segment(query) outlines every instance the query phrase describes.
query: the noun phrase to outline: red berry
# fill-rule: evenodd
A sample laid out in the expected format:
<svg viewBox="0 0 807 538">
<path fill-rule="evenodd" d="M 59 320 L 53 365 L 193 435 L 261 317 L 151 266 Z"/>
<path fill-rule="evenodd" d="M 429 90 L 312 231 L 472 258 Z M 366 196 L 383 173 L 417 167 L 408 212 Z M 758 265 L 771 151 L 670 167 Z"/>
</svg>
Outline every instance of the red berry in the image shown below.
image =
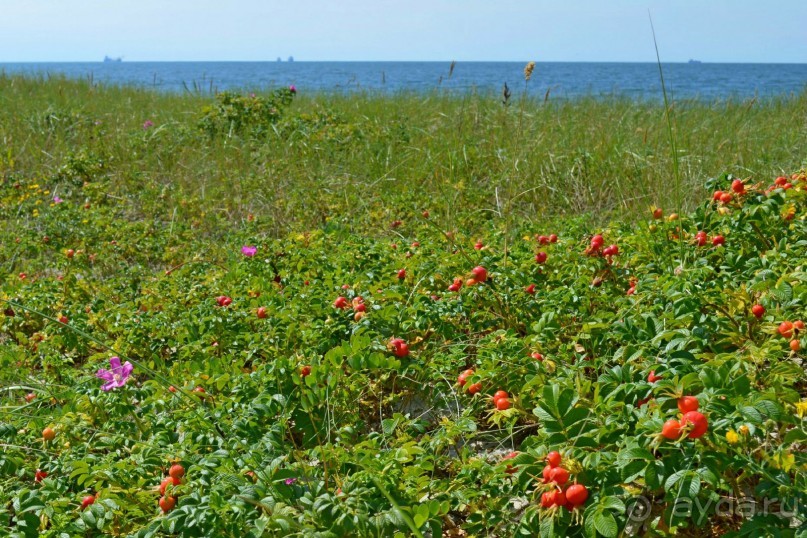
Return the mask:
<svg viewBox="0 0 807 538">
<path fill-rule="evenodd" d="M 409 350 L 408 345 L 403 339 L 395 338 L 391 340 L 389 345 L 392 349 L 395 356 L 401 358 L 405 357 L 409 355 Z"/>
<path fill-rule="evenodd" d="M 797 320 L 791 323 L 794 329 L 798 331 L 802 331 L 805 329 L 805 325 L 803 321 L 801 320 Z"/>
<path fill-rule="evenodd" d="M 507 399 L 509 396 L 507 392 L 503 390 L 498 390 L 493 396 L 493 401 L 495 402 L 500 399 L 505 398 L 503 399 Z"/>
<path fill-rule="evenodd" d="M 592 237 L 590 244 L 593 249 L 597 250 L 601 248 L 602 247 L 604 243 L 604 239 L 602 235 L 598 234 Z"/>
<path fill-rule="evenodd" d="M 554 498 L 553 498 L 552 494 L 554 490 L 545 492 L 541 495 L 541 506 L 544 508 L 552 508 Z"/>
<path fill-rule="evenodd" d="M 557 451 L 552 451 L 547 454 L 545 459 L 548 463 L 551 468 L 555 468 L 559 466 L 562 460 L 561 454 Z"/>
<path fill-rule="evenodd" d="M 535 257 L 535 261 L 540 264 L 544 264 L 546 262 L 547 256 L 546 252 L 541 251 L 537 253 Z"/>
<path fill-rule="evenodd" d="M 562 491 L 557 490 L 553 490 L 549 492 L 549 499 L 552 504 L 552 506 L 561 507 L 565 505 L 567 501 L 566 496 Z"/>
<path fill-rule="evenodd" d="M 458 382 L 457 380 L 458 385 L 463 386 L 465 385 L 468 377 L 472 376 L 475 372 L 471 369 L 468 369 L 461 373 L 458 377 Z"/>
<path fill-rule="evenodd" d="M 66 256 L 68 259 L 72 259 L 74 257 L 75 253 L 76 252 L 72 249 L 68 249 L 66 252 Z"/>
<path fill-rule="evenodd" d="M 544 235 L 541 235 L 537 237 L 539 244 L 544 245 L 549 244 L 549 237 Z"/>
<path fill-rule="evenodd" d="M 679 439 L 681 432 L 681 424 L 678 420 L 674 419 L 670 419 L 663 424 L 662 431 L 662 436 L 668 439 L 672 440 Z"/>
<path fill-rule="evenodd" d="M 760 304 L 756 304 L 754 305 L 753 305 L 751 310 L 753 315 L 758 319 L 759 319 L 763 316 L 765 312 L 765 308 L 761 305 Z"/>
<path fill-rule="evenodd" d="M 531 284 L 525 287 L 525 291 L 527 294 L 534 295 L 536 286 L 535 284 Z"/>
<path fill-rule="evenodd" d="M 699 403 L 696 397 L 692 396 L 684 396 L 678 399 L 678 408 L 681 413 L 686 413 L 692 411 L 696 411 L 699 407 Z"/>
<path fill-rule="evenodd" d="M 716 235 L 712 240 L 712 242 L 713 246 L 717 246 L 726 244 L 725 243 L 725 238 L 721 235 Z"/>
<path fill-rule="evenodd" d="M 727 204 L 731 202 L 732 198 L 732 197 L 731 193 L 727 192 L 723 192 L 721 196 L 720 197 L 720 202 Z"/>
<path fill-rule="evenodd" d="M 569 472 L 565 469 L 561 467 L 554 467 L 550 473 L 550 481 L 562 486 L 568 481 L 569 477 Z"/>
<path fill-rule="evenodd" d="M 348 307 L 348 302 L 346 298 L 341 296 L 339 296 L 334 302 L 333 304 L 334 308 L 340 309 L 344 309 Z"/>
<path fill-rule="evenodd" d="M 788 179 L 786 177 L 780 176 L 775 179 L 774 183 L 778 186 L 782 186 L 788 183 Z"/>
<path fill-rule="evenodd" d="M 397 273 L 397 277 L 398 279 L 403 280 L 406 278 L 406 270 L 404 269 L 399 269 Z"/>
<path fill-rule="evenodd" d="M 311 374 L 311 366 L 309 365 L 305 365 L 301 367 L 300 372 L 301 377 L 304 378 Z"/>
<path fill-rule="evenodd" d="M 483 266 L 478 266 L 472 269 L 473 278 L 477 282 L 485 282 L 487 279 L 487 271 Z"/>
<path fill-rule="evenodd" d="M 778 326 L 778 331 L 781 336 L 788 339 L 792 337 L 793 333 L 794 324 L 788 321 L 784 321 Z"/>
<path fill-rule="evenodd" d="M 744 184 L 741 180 L 737 179 L 733 180 L 735 181 L 732 181 L 731 187 L 734 192 L 738 194 L 743 194 L 745 190 L 745 188 Z"/>
<path fill-rule="evenodd" d="M 91 495 L 86 495 L 82 500 L 81 506 L 81 510 L 87 509 L 86 508 L 91 505 L 94 504 L 95 500 L 95 496 Z"/>
<path fill-rule="evenodd" d="M 510 403 L 508 399 L 509 398 L 501 398 L 499 399 L 494 401 L 496 406 L 497 410 L 502 411 L 506 410 L 510 408 Z"/>
<path fill-rule="evenodd" d="M 565 492 L 566 499 L 569 503 L 575 507 L 584 504 L 588 497 L 588 493 L 587 489 L 584 485 L 578 484 L 574 484 L 569 486 Z"/>
<path fill-rule="evenodd" d="M 177 479 L 181 479 L 185 474 L 185 470 L 183 466 L 179 464 L 175 464 L 170 467 L 169 472 L 169 476 Z"/>
<path fill-rule="evenodd" d="M 796 339 L 794 339 L 790 341 L 789 346 L 792 352 L 798 352 L 800 349 L 800 341 Z"/>
<path fill-rule="evenodd" d="M 26 402 L 30 403 L 32 401 L 36 398 L 36 394 L 32 392 L 27 394 L 26 394 L 25 398 Z"/>
<path fill-rule="evenodd" d="M 723 194 L 723 192 L 719 190 L 718 190 L 713 193 L 713 200 L 716 201 L 720 201 L 721 198 Z"/>
<path fill-rule="evenodd" d="M 35 482 L 39 483 L 45 478 L 48 476 L 48 473 L 39 469 L 37 469 L 35 473 Z"/>
<path fill-rule="evenodd" d="M 655 208 L 653 211 L 653 218 L 657 220 L 661 219 L 663 216 L 663 210 L 660 208 Z"/>
<path fill-rule="evenodd" d="M 164 479 L 161 483 L 159 489 L 160 495 L 165 495 L 166 490 L 169 485 L 176 486 L 181 484 L 180 478 L 176 478 L 169 476 Z"/>
<path fill-rule="evenodd" d="M 647 379 L 649 383 L 654 383 L 662 378 L 662 376 L 660 376 L 656 375 L 655 371 L 651 371 Z"/>
<path fill-rule="evenodd" d="M 174 497 L 162 496 L 159 501 L 159 506 L 163 513 L 167 513 L 175 507 L 176 503 L 176 498 Z"/>
<path fill-rule="evenodd" d="M 59 322 L 63 324 L 67 324 L 69 321 L 68 317 L 64 315 L 61 315 L 58 319 Z"/>
<path fill-rule="evenodd" d="M 256 312 L 258 318 L 261 319 L 265 319 L 267 316 L 267 309 L 264 307 L 259 307 Z"/>
<path fill-rule="evenodd" d="M 481 383 L 477 382 L 468 386 L 467 391 L 469 394 L 474 395 L 480 392 L 482 387 L 481 388 Z"/>
<path fill-rule="evenodd" d="M 557 243 L 558 239 L 558 236 L 555 234 L 550 234 L 549 239 L 550 243 Z"/>
<path fill-rule="evenodd" d="M 474 247 L 476 250 L 480 250 L 483 249 L 484 245 L 481 241 L 477 241 L 479 242 L 475 243 Z"/>
<path fill-rule="evenodd" d="M 689 423 L 694 425 L 688 436 L 689 438 L 694 439 L 698 438 L 705 434 L 708 428 L 708 422 L 705 416 L 701 413 L 697 411 L 690 411 L 685 413 L 681 422 L 681 428 L 686 427 Z"/>
<path fill-rule="evenodd" d="M 531 354 L 531 358 L 540 362 L 544 360 L 544 356 L 541 353 L 535 352 Z"/>
</svg>

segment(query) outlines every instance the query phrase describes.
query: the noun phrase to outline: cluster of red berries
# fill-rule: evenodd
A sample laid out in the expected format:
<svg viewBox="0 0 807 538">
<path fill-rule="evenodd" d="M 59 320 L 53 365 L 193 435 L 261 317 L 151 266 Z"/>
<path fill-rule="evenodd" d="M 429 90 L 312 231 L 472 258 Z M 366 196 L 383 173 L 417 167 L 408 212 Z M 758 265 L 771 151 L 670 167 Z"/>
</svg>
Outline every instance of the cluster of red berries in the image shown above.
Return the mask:
<svg viewBox="0 0 807 538">
<path fill-rule="evenodd" d="M 543 493 L 540 501 L 543 508 L 563 507 L 570 511 L 584 504 L 588 497 L 588 489 L 583 485 L 575 483 L 564 489 L 570 477 L 569 471 L 561 466 L 562 458 L 559 452 L 553 451 L 546 456 L 547 464 L 543 471 L 543 484 L 553 484 L 552 489 Z"/>
<path fill-rule="evenodd" d="M 216 299 L 217 305 L 220 307 L 224 307 L 229 306 L 232 302 L 232 298 L 222 295 L 223 296 L 218 296 Z"/>
<path fill-rule="evenodd" d="M 471 384 L 466 387 L 468 377 L 474 376 L 474 369 L 467 369 L 458 376 L 457 384 L 462 387 L 465 387 L 467 392 L 471 395 L 475 395 L 481 391 L 481 383 L 479 382 Z"/>
<path fill-rule="evenodd" d="M 346 309 L 351 305 L 354 312 L 354 321 L 360 321 L 366 314 L 366 306 L 363 297 L 359 296 L 355 297 L 352 301 L 352 303 L 348 303 L 348 301 L 344 296 L 340 296 L 335 299 L 333 306 L 334 308 L 342 310 Z"/>
<path fill-rule="evenodd" d="M 793 186 L 789 179 L 783 176 L 780 176 L 775 179 L 774 184 L 767 188 L 765 192 L 767 194 L 779 188 L 786 190 L 790 190 Z M 797 180 L 799 176 L 795 174 L 790 179 Z"/>
<path fill-rule="evenodd" d="M 781 336 L 787 339 L 791 339 L 789 345 L 790 349 L 794 352 L 798 352 L 800 349 L 800 342 L 798 338 L 799 332 L 804 332 L 805 325 L 802 320 L 797 320 L 792 322 L 788 321 L 783 321 L 779 326 L 777 330 Z"/>
<path fill-rule="evenodd" d="M 708 241 L 708 236 L 705 231 L 701 230 L 696 233 L 695 237 L 695 241 L 698 246 L 705 246 Z M 713 246 L 719 246 L 725 244 L 725 237 L 721 235 L 717 235 L 712 238 L 711 242 Z"/>
<path fill-rule="evenodd" d="M 166 513 L 173 509 L 177 501 L 176 496 L 171 495 L 172 491 L 169 490 L 167 495 L 167 488 L 180 485 L 185 474 L 185 470 L 183 466 L 179 464 L 175 464 L 170 467 L 168 474 L 169 476 L 162 481 L 159 487 L 159 492 L 161 496 L 159 502 L 159 506 L 163 512 Z"/>
<path fill-rule="evenodd" d="M 679 439 L 684 432 L 688 430 L 687 438 L 696 439 L 704 435 L 708 429 L 708 422 L 706 417 L 698 411 L 699 403 L 696 397 L 692 396 L 683 396 L 678 401 L 678 408 L 682 415 L 682 420 L 672 419 L 665 422 L 662 428 L 661 436 L 672 440 Z"/>
<path fill-rule="evenodd" d="M 586 256 L 599 257 L 605 257 L 610 258 L 619 254 L 619 250 L 618 246 L 614 244 L 604 247 L 604 239 L 601 234 L 597 234 L 592 237 L 589 246 L 585 251 Z"/>
<path fill-rule="evenodd" d="M 509 396 L 507 392 L 503 390 L 498 390 L 493 396 L 493 405 L 497 410 L 502 411 L 509 409 L 511 404 L 510 403 Z"/>
<path fill-rule="evenodd" d="M 488 278 L 487 270 L 482 266 L 476 266 L 471 271 L 471 277 L 465 281 L 465 285 L 470 287 L 480 283 L 484 283 Z M 448 286 L 448 290 L 452 292 L 458 292 L 463 285 L 463 277 L 455 277 L 451 285 Z"/>
<path fill-rule="evenodd" d="M 540 245 L 545 245 L 551 243 L 557 243 L 558 237 L 556 234 L 552 234 L 548 236 L 542 235 L 536 235 L 536 239 Z"/>
</svg>

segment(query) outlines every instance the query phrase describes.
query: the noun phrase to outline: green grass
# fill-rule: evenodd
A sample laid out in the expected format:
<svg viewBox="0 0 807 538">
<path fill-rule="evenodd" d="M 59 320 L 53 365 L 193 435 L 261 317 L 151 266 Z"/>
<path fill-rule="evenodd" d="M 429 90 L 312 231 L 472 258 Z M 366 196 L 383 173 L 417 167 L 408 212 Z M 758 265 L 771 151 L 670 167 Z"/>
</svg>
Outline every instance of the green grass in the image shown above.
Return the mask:
<svg viewBox="0 0 807 538">
<path fill-rule="evenodd" d="M 156 210 L 159 217 L 170 222 L 186 204 L 208 208 L 208 214 L 225 212 L 233 223 L 253 213 L 278 236 L 292 230 L 317 228 L 336 218 L 342 225 L 367 229 L 387 219 L 406 217 L 421 208 L 437 210 L 454 223 L 471 231 L 486 220 L 500 218 L 508 206 L 519 219 L 542 221 L 561 215 L 585 215 L 596 220 L 640 214 L 653 204 L 672 209 L 678 193 L 687 209 L 702 195 L 703 179 L 725 172 L 753 180 L 773 177 L 801 166 L 807 153 L 807 93 L 765 101 L 675 102 L 675 130 L 683 192 L 673 193 L 673 168 L 663 104 L 613 98 L 542 102 L 515 96 L 505 108 L 497 95 L 452 96 L 436 92 L 425 95 L 300 95 L 286 112 L 282 132 L 271 131 L 261 136 L 206 137 L 197 127 L 203 108 L 214 100 L 208 95 L 159 93 L 143 89 L 91 86 L 87 82 L 2 76 L 0 80 L 0 139 L 3 145 L 0 173 L 53 178 L 71 156 L 102 161 L 107 195 L 130 197 L 134 213 Z M 219 219 L 200 223 L 201 227 L 221 229 Z M 146 119 L 156 123 L 148 132 L 141 127 Z"/>
</svg>

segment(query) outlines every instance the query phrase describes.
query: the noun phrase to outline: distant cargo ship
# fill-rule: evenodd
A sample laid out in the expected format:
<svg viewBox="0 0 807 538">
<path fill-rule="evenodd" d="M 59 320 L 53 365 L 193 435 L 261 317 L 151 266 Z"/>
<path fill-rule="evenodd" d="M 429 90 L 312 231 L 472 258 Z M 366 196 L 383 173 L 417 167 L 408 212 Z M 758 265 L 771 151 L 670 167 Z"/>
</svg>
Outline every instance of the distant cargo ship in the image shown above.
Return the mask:
<svg viewBox="0 0 807 538">
<path fill-rule="evenodd" d="M 703 62 L 699 61 L 701 60 L 689 59 L 688 63 L 691 64 L 700 64 Z"/>
<path fill-rule="evenodd" d="M 122 62 L 122 57 L 113 57 L 105 56 L 103 61 L 106 63 L 115 62 Z"/>
</svg>

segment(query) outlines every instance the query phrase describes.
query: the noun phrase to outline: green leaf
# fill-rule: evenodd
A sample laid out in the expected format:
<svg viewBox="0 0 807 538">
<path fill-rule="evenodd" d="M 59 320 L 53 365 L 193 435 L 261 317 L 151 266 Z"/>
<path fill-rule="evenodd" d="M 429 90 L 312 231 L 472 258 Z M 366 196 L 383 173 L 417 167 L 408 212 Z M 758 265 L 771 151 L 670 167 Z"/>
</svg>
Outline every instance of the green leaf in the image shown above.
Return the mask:
<svg viewBox="0 0 807 538">
<path fill-rule="evenodd" d="M 617 536 L 618 530 L 618 525 L 613 515 L 608 512 L 597 511 L 593 515 L 593 524 L 597 531 L 606 538 L 612 538 Z"/>
</svg>

